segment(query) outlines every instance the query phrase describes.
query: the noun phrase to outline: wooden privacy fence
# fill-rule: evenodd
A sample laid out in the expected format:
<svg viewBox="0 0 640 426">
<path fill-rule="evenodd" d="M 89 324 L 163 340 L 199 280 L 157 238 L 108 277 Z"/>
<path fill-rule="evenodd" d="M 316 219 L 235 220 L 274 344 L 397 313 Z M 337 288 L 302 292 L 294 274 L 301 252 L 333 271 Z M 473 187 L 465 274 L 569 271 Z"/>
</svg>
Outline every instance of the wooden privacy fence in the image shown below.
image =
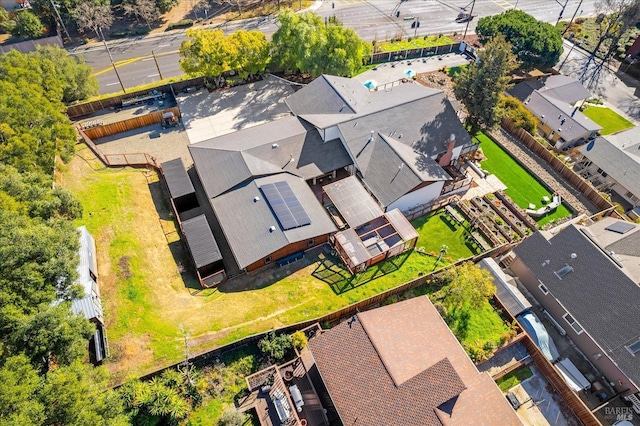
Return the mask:
<svg viewBox="0 0 640 426">
<path fill-rule="evenodd" d="M 178 107 L 174 107 L 164 110 L 155 112 L 113 123 L 95 127 L 88 128 L 83 130 L 87 137 L 93 140 L 119 133 L 120 133 L 155 124 L 161 123 L 163 114 L 171 111 L 176 117 L 180 117 L 180 112 Z"/>
<path fill-rule="evenodd" d="M 161 167 L 156 158 L 147 153 L 108 154 L 104 154 L 96 145 L 85 133 L 82 129 L 78 128 L 78 132 L 85 143 L 100 160 L 108 167 L 123 167 L 127 166 L 136 167 L 150 167 L 158 171 L 161 171 Z"/>
<path fill-rule="evenodd" d="M 584 179 L 576 173 L 541 144 L 530 134 L 522 128 L 516 127 L 508 117 L 504 117 L 501 124 L 503 128 L 510 134 L 517 139 L 530 150 L 546 162 L 568 182 L 573 187 L 582 194 L 601 211 L 615 207 L 607 200 Z M 611 214 L 617 217 L 623 219 L 616 211 Z"/>
<path fill-rule="evenodd" d="M 103 109 L 109 109 L 120 108 L 122 105 L 122 101 L 134 97 L 146 94 L 153 90 L 163 93 L 177 93 L 185 90 L 189 87 L 195 87 L 199 88 L 204 86 L 204 76 L 190 79 L 173 83 L 160 85 L 142 90 L 134 91 L 123 94 L 115 95 L 108 98 L 69 106 L 67 108 L 67 115 L 72 119 L 84 116 Z"/>
<path fill-rule="evenodd" d="M 574 413 L 582 422 L 586 426 L 600 426 L 601 423 L 595 416 L 588 407 L 569 386 L 555 367 L 547 359 L 542 352 L 527 334 L 521 341 L 525 346 L 531 356 L 533 362 L 542 373 L 546 379 L 563 399 Z"/>
</svg>

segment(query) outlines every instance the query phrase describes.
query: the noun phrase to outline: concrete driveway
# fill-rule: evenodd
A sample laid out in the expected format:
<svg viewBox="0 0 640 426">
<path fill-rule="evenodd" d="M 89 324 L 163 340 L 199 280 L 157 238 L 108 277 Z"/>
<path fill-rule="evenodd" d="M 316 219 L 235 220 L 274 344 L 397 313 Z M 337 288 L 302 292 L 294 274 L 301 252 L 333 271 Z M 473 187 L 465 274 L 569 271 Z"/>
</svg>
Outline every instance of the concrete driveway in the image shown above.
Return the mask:
<svg viewBox="0 0 640 426">
<path fill-rule="evenodd" d="M 274 77 L 269 78 L 258 82 L 212 92 L 204 88 L 194 93 L 181 94 L 176 97 L 181 112 L 184 125 L 191 144 L 207 140 L 211 138 L 275 120 L 290 115 L 289 109 L 283 100 L 294 91 L 289 84 Z"/>
</svg>

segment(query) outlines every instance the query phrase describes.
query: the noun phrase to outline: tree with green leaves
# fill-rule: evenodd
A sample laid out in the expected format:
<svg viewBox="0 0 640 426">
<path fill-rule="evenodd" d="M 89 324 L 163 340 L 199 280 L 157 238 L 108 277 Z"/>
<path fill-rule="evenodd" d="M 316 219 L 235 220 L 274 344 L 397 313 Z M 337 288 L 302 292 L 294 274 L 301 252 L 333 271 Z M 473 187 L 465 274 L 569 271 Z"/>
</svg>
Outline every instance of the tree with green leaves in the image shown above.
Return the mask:
<svg viewBox="0 0 640 426">
<path fill-rule="evenodd" d="M 290 9 L 286 9 L 278 15 L 279 27 L 272 37 L 272 50 L 271 55 L 276 66 L 282 69 L 308 73 L 315 77 L 324 73 L 346 76 L 351 76 L 362 66 L 364 58 L 371 54 L 371 45 L 360 39 L 352 29 L 345 28 L 337 21 L 325 24 L 324 20 L 318 15 L 312 12 L 297 14 Z"/>
<path fill-rule="evenodd" d="M 513 51 L 525 69 L 553 67 L 558 61 L 563 51 L 562 38 L 560 30 L 550 24 L 537 20 L 532 16 L 518 9 L 511 9 L 500 14 L 479 18 L 476 31 L 483 43 L 494 37 L 502 34 L 511 45 Z"/>
<path fill-rule="evenodd" d="M 274 331 L 271 331 L 262 339 L 258 343 L 258 347 L 262 353 L 277 362 L 282 360 L 293 346 L 293 341 L 290 335 L 284 334 L 276 335 Z"/>
<path fill-rule="evenodd" d="M 190 76 L 203 76 L 217 85 L 221 84 L 224 80 L 220 75 L 229 71 L 236 71 L 243 79 L 264 71 L 269 61 L 269 45 L 263 33 L 256 31 L 247 31 L 241 30 L 227 36 L 220 30 L 196 29 L 189 29 L 186 34 L 188 39 L 183 42 L 180 48 L 180 68 Z"/>
<path fill-rule="evenodd" d="M 465 106 L 467 113 L 465 122 L 471 134 L 475 135 L 482 129 L 489 129 L 495 127 L 500 121 L 502 116 L 500 96 L 509 86 L 509 72 L 516 67 L 515 57 L 511 52 L 511 45 L 501 36 L 497 36 L 485 45 L 484 49 L 478 53 L 478 61 L 464 68 L 455 76 L 453 87 L 456 98 Z"/>
<path fill-rule="evenodd" d="M 258 31 L 250 31 L 240 30 L 229 35 L 229 42 L 233 45 L 236 52 L 236 56 L 232 60 L 230 64 L 231 68 L 239 73 L 240 77 L 245 78 L 249 77 L 251 78 L 265 70 L 270 60 L 269 51 L 270 45 L 263 33 Z"/>
<path fill-rule="evenodd" d="M 67 103 L 85 99 L 99 94 L 99 86 L 96 78 L 92 76 L 93 70 L 90 66 L 85 64 L 85 59 L 81 56 L 70 56 L 66 50 L 56 46 L 39 46 L 36 51 L 30 55 L 41 61 L 51 61 L 54 67 L 55 74 L 62 83 L 62 102 Z"/>
<path fill-rule="evenodd" d="M 38 16 L 33 13 L 29 10 L 22 10 L 14 16 L 15 27 L 12 30 L 12 35 L 16 37 L 27 39 L 35 39 L 40 37 L 43 35 L 44 27 Z"/>
<path fill-rule="evenodd" d="M 465 262 L 460 265 L 454 266 L 444 271 L 440 278 L 446 283 L 442 290 L 443 296 L 443 302 L 447 308 L 454 309 L 468 305 L 474 307 L 479 307 L 495 294 L 496 288 L 491 275 L 489 271 L 471 262 Z"/>
<path fill-rule="evenodd" d="M 53 305 L 42 304 L 34 315 L 27 317 L 18 323 L 16 328 L 12 333 L 10 344 L 15 353 L 22 352 L 29 357 L 33 366 L 44 372 L 49 371 L 51 365 L 69 365 L 78 359 L 84 359 L 87 351 L 87 341 L 95 333 L 95 327 L 86 318 L 75 315 L 71 310 L 70 302 Z"/>
</svg>

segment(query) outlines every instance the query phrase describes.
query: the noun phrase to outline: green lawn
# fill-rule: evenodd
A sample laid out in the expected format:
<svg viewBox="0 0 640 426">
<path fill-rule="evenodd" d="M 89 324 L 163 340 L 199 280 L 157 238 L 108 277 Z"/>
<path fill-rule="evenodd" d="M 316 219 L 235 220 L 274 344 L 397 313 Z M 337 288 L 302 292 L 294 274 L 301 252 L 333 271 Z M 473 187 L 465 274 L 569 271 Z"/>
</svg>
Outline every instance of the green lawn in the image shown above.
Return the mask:
<svg viewBox="0 0 640 426">
<path fill-rule="evenodd" d="M 377 42 L 375 52 L 392 52 L 402 50 L 413 49 L 425 47 L 429 47 L 453 44 L 454 42 L 451 38 L 444 36 L 440 37 L 434 36 L 427 36 L 426 38 L 422 37 L 412 38 L 410 42 L 408 38 L 400 41 L 396 41 L 392 42 L 388 41 L 382 42 Z M 379 47 L 382 50 L 378 50 Z"/>
<path fill-rule="evenodd" d="M 535 204 L 537 209 L 543 205 L 541 200 L 543 196 L 552 197 L 552 193 L 545 188 L 540 182 L 518 163 L 505 151 L 495 142 L 484 134 L 480 133 L 477 138 L 484 153 L 487 159 L 482 162 L 482 168 L 495 175 L 507 186 L 506 193 L 519 206 L 526 209 L 530 203 Z M 562 203 L 554 212 L 545 216 L 536 219 L 538 224 L 542 226 L 552 221 L 572 215 L 570 210 Z"/>
<path fill-rule="evenodd" d="M 311 264 L 294 272 L 287 268 L 271 268 L 263 273 L 253 275 L 242 284 L 233 279 L 217 288 L 199 291 L 191 270 L 192 266 L 177 233 L 156 175 L 144 169 L 103 169 L 88 149 L 83 146 L 63 173 L 57 177 L 60 184 L 71 191 L 83 204 L 84 216 L 76 223 L 86 225 L 95 238 L 97 244 L 100 285 L 112 354 L 108 366 L 117 381 L 127 374 L 141 374 L 180 360 L 183 353 L 182 337 L 185 331 L 191 336 L 192 353 L 203 352 L 253 334 L 321 316 L 433 271 L 436 257 L 411 252 L 370 268 L 363 274 L 352 278 L 330 255 L 308 260 Z M 470 256 L 472 252 L 460 245 L 461 229 L 447 233 L 438 216 L 421 225 L 420 244 L 437 252 L 444 243 L 450 247 L 449 256 L 453 259 Z M 451 263 L 444 258 L 437 267 Z"/>
<path fill-rule="evenodd" d="M 592 105 L 588 105 L 582 113 L 599 125 L 603 127 L 601 134 L 606 135 L 612 134 L 630 128 L 634 127 L 633 123 L 626 119 L 609 108 Z"/>
<path fill-rule="evenodd" d="M 497 380 L 496 381 L 501 391 L 505 393 L 510 389 L 519 384 L 523 381 L 531 377 L 533 374 L 529 367 L 525 366 L 509 373 Z"/>
<path fill-rule="evenodd" d="M 447 72 L 449 76 L 453 78 L 465 68 L 467 67 L 466 63 L 465 65 L 456 66 L 454 67 L 448 68 Z"/>
<path fill-rule="evenodd" d="M 439 254 L 440 250 L 443 245 L 447 246 L 447 253 L 445 257 L 454 261 L 460 259 L 470 257 L 481 252 L 465 239 L 468 234 L 463 224 L 452 225 L 447 219 L 443 209 L 437 211 L 416 219 L 411 222 L 420 235 L 417 243 L 417 247 L 423 247 L 427 253 L 434 253 Z"/>
</svg>

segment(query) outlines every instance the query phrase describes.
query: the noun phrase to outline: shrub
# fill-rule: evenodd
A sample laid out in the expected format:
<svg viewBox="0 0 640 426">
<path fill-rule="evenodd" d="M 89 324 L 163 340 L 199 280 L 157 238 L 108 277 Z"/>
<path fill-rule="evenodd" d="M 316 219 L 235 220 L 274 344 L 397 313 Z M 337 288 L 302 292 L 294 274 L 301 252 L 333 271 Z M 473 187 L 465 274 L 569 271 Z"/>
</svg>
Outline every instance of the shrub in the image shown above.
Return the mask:
<svg viewBox="0 0 640 426">
<path fill-rule="evenodd" d="M 129 35 L 128 31 L 115 31 L 110 33 L 110 37 L 113 38 L 123 38 L 128 36 Z"/>
<path fill-rule="evenodd" d="M 148 34 L 150 30 L 149 29 L 148 27 L 136 27 L 131 31 L 131 35 L 144 35 Z"/>
<path fill-rule="evenodd" d="M 537 126 L 537 119 L 524 105 L 521 101 L 514 97 L 501 95 L 501 103 L 505 111 L 505 115 L 509 117 L 517 128 L 519 126 L 531 134 L 535 134 Z"/>
<path fill-rule="evenodd" d="M 194 21 L 191 19 L 184 19 L 182 20 L 174 23 L 170 23 L 167 28 L 167 30 L 171 30 L 175 29 L 186 28 L 190 27 L 194 25 Z"/>
<path fill-rule="evenodd" d="M 300 350 L 306 347 L 308 340 L 304 332 L 300 331 L 295 331 L 291 336 L 292 342 L 294 347 Z"/>
<path fill-rule="evenodd" d="M 272 331 L 258 342 L 258 347 L 262 353 L 266 355 L 277 362 L 284 358 L 288 350 L 292 348 L 293 344 L 291 336 L 287 334 L 277 335 Z"/>
<path fill-rule="evenodd" d="M 222 414 L 218 420 L 218 426 L 240 426 L 244 425 L 247 420 L 247 415 L 240 412 L 233 408 L 227 408 Z"/>
</svg>

